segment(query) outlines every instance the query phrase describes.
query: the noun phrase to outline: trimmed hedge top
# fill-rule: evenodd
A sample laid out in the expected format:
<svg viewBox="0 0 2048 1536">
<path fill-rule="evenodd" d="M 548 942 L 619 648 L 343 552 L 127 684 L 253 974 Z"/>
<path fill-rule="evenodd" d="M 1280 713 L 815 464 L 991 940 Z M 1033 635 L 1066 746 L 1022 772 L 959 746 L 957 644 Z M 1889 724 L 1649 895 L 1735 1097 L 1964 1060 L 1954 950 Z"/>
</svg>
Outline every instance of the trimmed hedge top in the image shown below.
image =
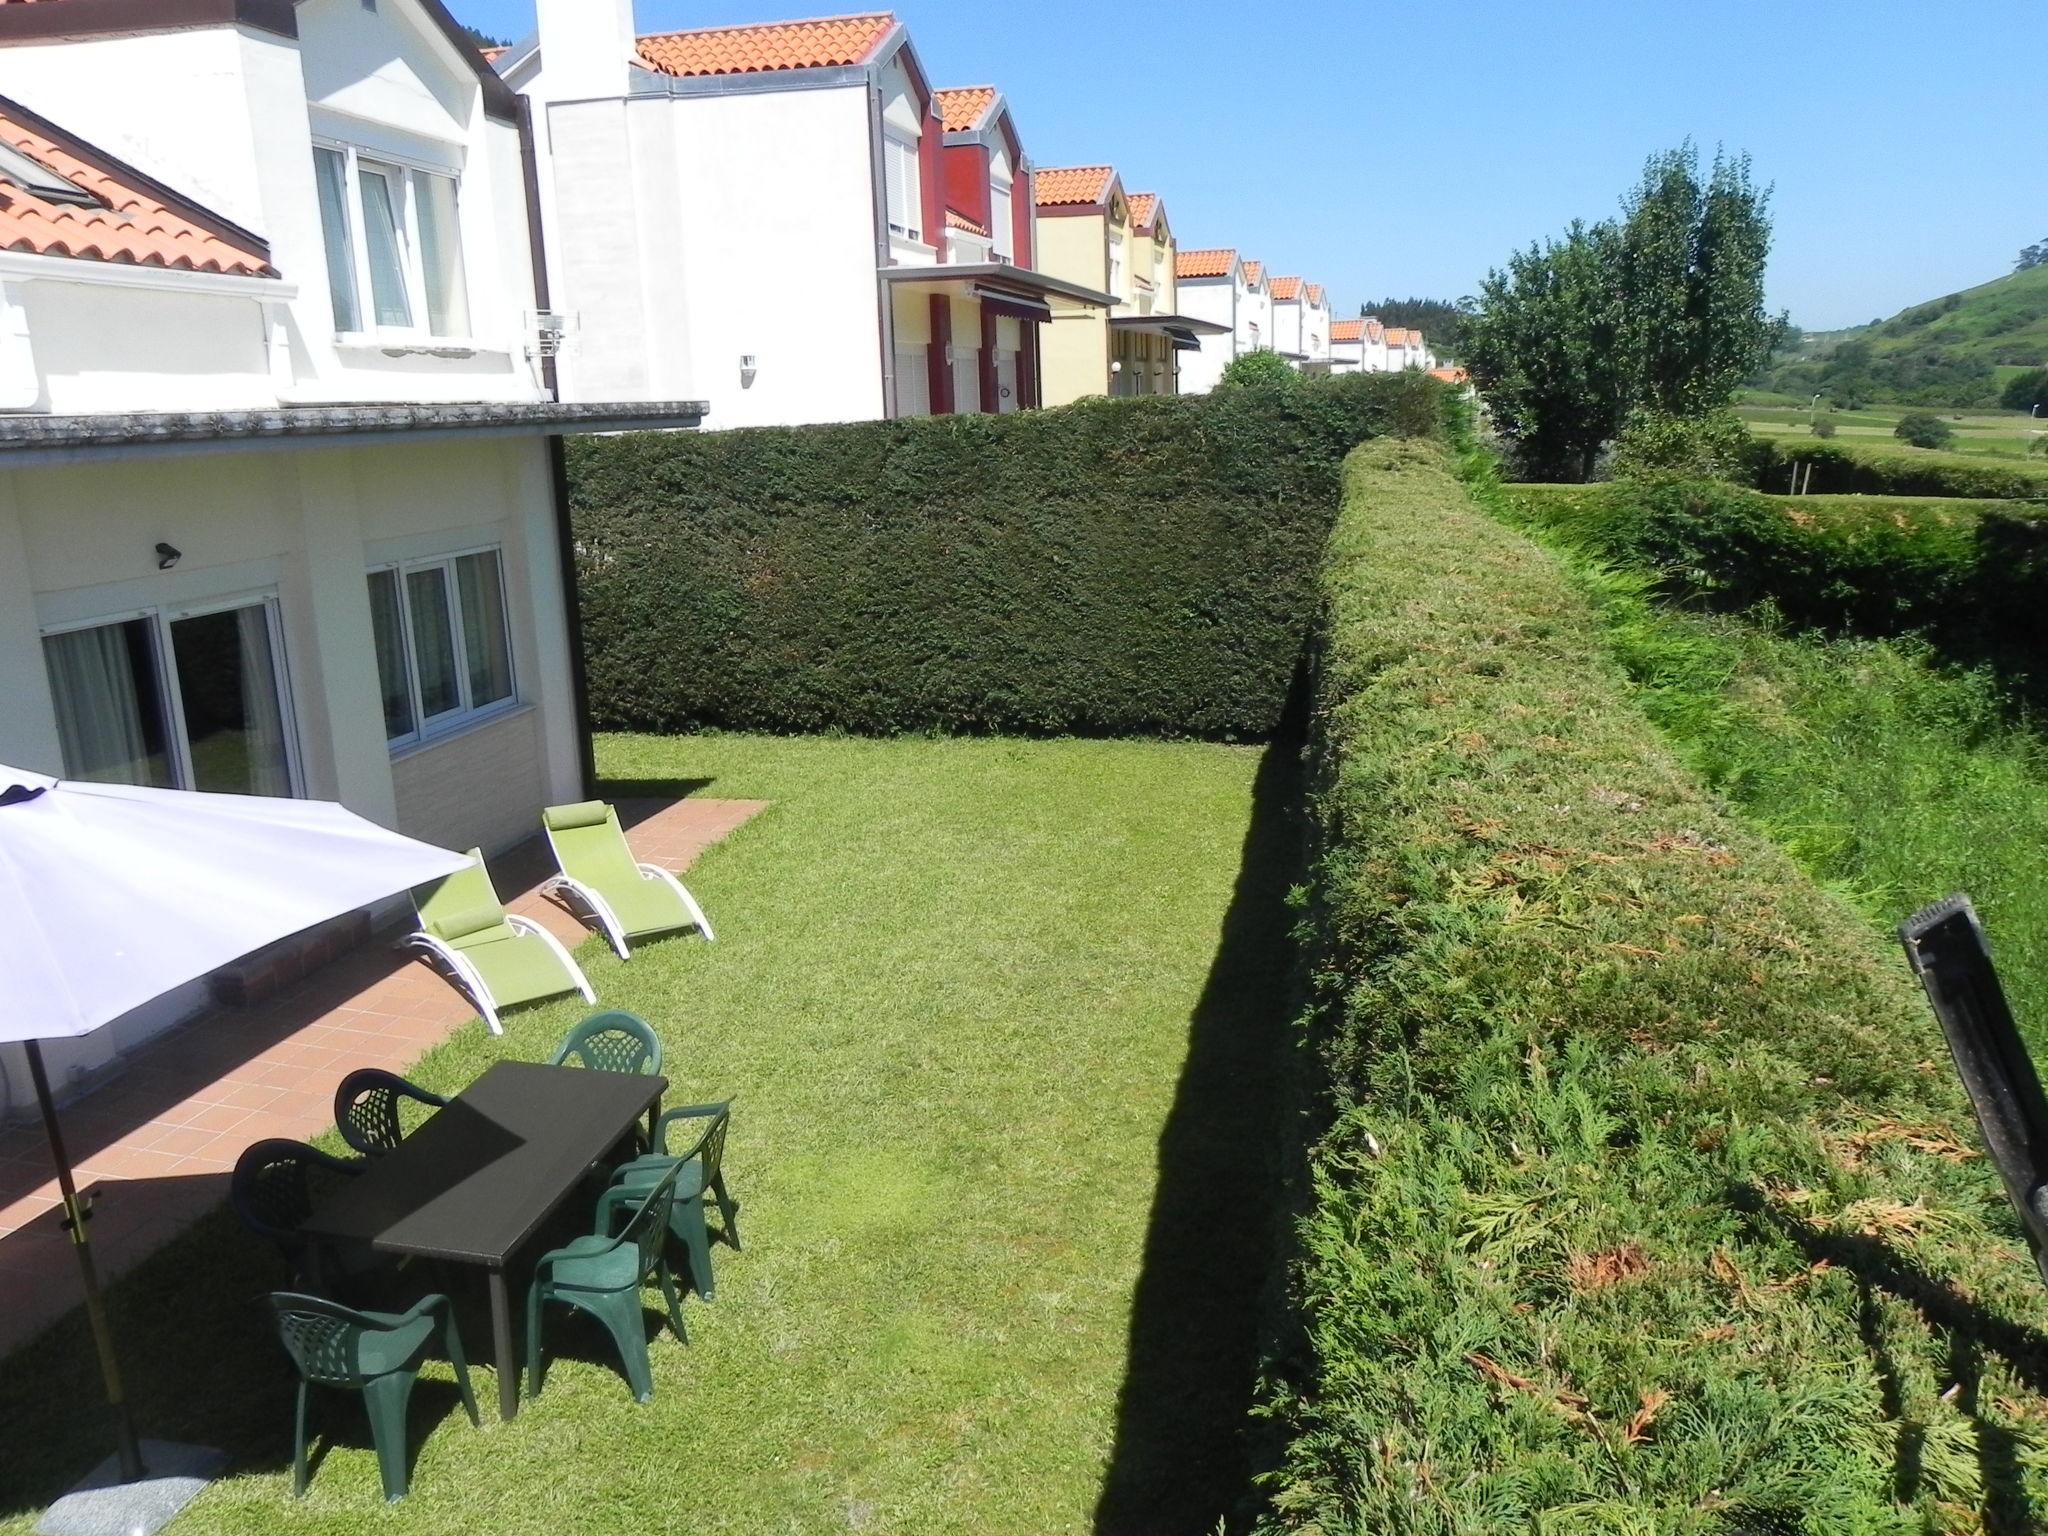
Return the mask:
<svg viewBox="0 0 2048 1536">
<path fill-rule="evenodd" d="M 1721 811 L 1631 703 L 1589 606 L 1551 557 L 1475 509 L 1439 454 L 1421 445 L 1374 444 L 1357 453 L 1324 581 L 1328 610 L 1316 711 L 1315 1025 L 1335 1120 L 1318 1146 L 1298 1279 L 1308 1358 L 1277 1373 L 1267 1410 L 1291 1439 L 1270 1485 L 1270 1528 L 1306 1532 L 1890 1532 L 2024 1528 L 2048 1503 L 2048 1305 L 1949 1070 L 1939 1031 L 1896 957 L 1771 844 Z"/>
<path fill-rule="evenodd" d="M 568 454 L 595 719 L 600 728 L 1015 732 L 1262 738 L 1274 728 L 1305 639 L 1316 565 L 1337 506 L 1343 455 L 1368 436 L 1438 432 L 1445 407 L 1442 389 L 1420 375 L 1383 375 L 1222 390 L 1206 397 L 1092 401 L 1053 411 L 820 427 L 574 440 Z"/>
</svg>

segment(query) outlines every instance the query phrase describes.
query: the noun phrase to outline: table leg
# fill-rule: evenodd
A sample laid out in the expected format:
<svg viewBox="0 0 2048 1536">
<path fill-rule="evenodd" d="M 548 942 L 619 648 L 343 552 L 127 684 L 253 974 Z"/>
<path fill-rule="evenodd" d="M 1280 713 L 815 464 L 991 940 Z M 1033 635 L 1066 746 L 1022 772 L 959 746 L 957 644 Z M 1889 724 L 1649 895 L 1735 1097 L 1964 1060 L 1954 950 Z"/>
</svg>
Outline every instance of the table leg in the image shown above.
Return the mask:
<svg viewBox="0 0 2048 1536">
<path fill-rule="evenodd" d="M 506 1275 L 501 1267 L 489 1269 L 489 1287 L 494 1355 L 499 1387 L 499 1414 L 501 1421 L 509 1422 L 517 1416 L 519 1401 L 519 1365 L 514 1348 L 510 1300 Z"/>
</svg>

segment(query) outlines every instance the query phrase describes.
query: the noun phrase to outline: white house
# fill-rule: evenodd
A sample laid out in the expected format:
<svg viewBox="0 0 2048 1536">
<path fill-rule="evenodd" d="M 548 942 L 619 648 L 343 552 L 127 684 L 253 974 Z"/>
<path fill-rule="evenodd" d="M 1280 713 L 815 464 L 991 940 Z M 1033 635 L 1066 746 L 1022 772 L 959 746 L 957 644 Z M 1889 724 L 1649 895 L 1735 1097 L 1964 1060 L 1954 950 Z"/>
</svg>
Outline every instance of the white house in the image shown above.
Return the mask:
<svg viewBox="0 0 2048 1536">
<path fill-rule="evenodd" d="M 1252 324 L 1245 266 L 1233 248 L 1207 248 L 1178 252 L 1176 263 L 1180 307 L 1186 314 L 1226 327 L 1223 332 L 1201 335 L 1198 349 L 1182 353 L 1180 360 L 1180 389 L 1185 394 L 1207 393 L 1216 386 L 1232 359 L 1257 345 L 1246 335 Z"/>
<path fill-rule="evenodd" d="M 903 26 L 887 12 L 638 35 L 631 0 L 538 0 L 538 33 L 497 60 L 502 77 L 534 104 L 548 247 L 559 306 L 574 317 L 575 333 L 561 366 L 569 400 L 715 397 L 717 426 L 826 422 L 998 408 L 1000 372 L 1023 399 L 1036 343 L 1001 323 L 1048 325 L 1050 295 L 1107 303 L 1105 295 L 1046 277 L 1030 267 L 1029 167 L 1006 114 L 956 112 L 953 129 Z M 1013 215 L 1003 239 L 976 198 L 948 203 L 945 155 L 984 133 L 990 207 L 1006 195 Z"/>
<path fill-rule="evenodd" d="M 1365 319 L 1360 318 L 1333 320 L 1330 326 L 1330 368 L 1333 375 L 1363 372 Z"/>
<path fill-rule="evenodd" d="M 1311 308 L 1306 299 L 1307 281 L 1299 276 L 1273 276 L 1268 283 L 1272 320 L 1272 348 L 1299 369 L 1310 360 L 1308 345 L 1311 335 L 1310 315 Z"/>
<path fill-rule="evenodd" d="M 42 0 L 0 5 L 0 761 L 71 778 L 337 799 L 374 820 L 448 847 L 502 847 L 535 830 L 541 806 L 588 790 L 558 437 L 565 430 L 694 424 L 701 406 L 561 407 L 551 396 L 518 103 L 435 0 L 163 0 L 152 6 Z M 51 1056 L 60 1078 L 83 1073 L 192 1005 L 183 997 Z"/>
</svg>

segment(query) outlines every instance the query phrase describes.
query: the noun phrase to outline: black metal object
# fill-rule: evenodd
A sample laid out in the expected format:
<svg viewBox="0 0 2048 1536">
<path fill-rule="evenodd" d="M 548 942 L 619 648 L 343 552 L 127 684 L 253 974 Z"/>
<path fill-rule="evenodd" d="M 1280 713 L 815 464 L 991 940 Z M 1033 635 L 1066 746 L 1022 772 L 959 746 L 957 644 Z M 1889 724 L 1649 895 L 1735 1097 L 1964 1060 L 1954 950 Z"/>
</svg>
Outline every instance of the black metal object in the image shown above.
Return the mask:
<svg viewBox="0 0 2048 1536">
<path fill-rule="evenodd" d="M 1967 894 L 1955 894 L 1921 911 L 1900 925 L 1899 933 L 1908 957 L 1930 999 L 1979 1122 L 1986 1148 L 2000 1173 L 2044 1281 L 2048 1283 L 2048 1101 L 1999 982 L 1983 927 Z"/>
</svg>

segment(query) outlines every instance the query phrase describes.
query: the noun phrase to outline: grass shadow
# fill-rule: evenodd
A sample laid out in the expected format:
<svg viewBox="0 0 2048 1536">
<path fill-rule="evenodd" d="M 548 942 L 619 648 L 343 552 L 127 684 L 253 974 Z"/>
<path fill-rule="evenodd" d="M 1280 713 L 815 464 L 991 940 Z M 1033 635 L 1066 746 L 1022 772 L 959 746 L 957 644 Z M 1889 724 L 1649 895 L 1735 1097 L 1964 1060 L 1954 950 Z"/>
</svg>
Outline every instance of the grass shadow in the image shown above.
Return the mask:
<svg viewBox="0 0 2048 1536">
<path fill-rule="evenodd" d="M 1187 1536 L 1212 1530 L 1241 1504 L 1250 1482 L 1247 1436 L 1260 1356 L 1262 1303 L 1279 1249 L 1278 1204 L 1283 1186 L 1282 1123 L 1295 984 L 1288 891 L 1304 874 L 1300 724 L 1304 692 L 1298 685 L 1287 723 L 1260 761 L 1236 885 L 1204 989 L 1191 1017 L 1188 1054 L 1159 1146 L 1159 1173 L 1135 1297 L 1114 1447 L 1093 1525 L 1099 1536 Z"/>
</svg>

